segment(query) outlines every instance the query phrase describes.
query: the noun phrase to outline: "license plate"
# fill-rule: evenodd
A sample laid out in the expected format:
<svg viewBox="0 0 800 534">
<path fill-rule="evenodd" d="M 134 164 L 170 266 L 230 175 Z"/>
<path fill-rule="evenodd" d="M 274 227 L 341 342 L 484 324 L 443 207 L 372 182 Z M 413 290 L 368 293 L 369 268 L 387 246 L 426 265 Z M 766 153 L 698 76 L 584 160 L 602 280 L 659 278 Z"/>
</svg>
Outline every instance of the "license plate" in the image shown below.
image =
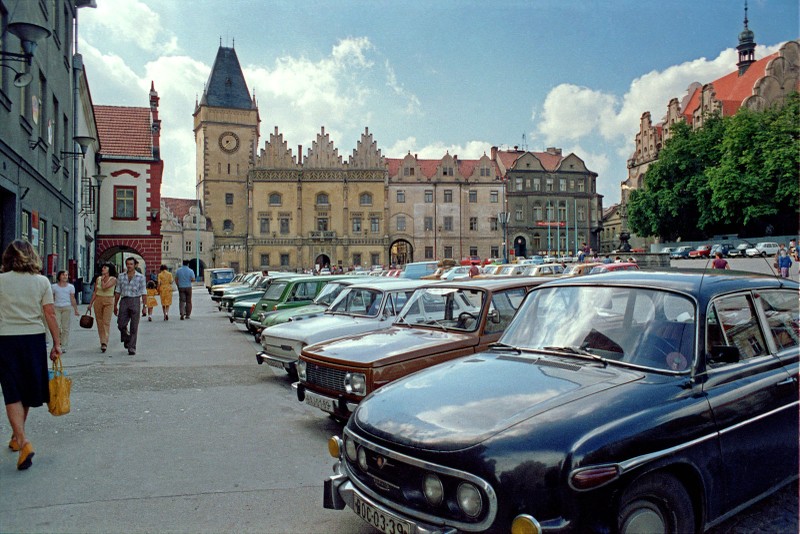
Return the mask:
<svg viewBox="0 0 800 534">
<path fill-rule="evenodd" d="M 330 413 L 335 413 L 335 401 L 329 398 L 321 396 L 307 390 L 306 389 L 305 396 L 305 402 L 310 405 Z"/>
<path fill-rule="evenodd" d="M 354 511 L 365 521 L 386 534 L 410 534 L 412 531 L 412 525 L 408 522 L 386 513 L 361 500 L 355 493 L 353 503 Z"/>
</svg>

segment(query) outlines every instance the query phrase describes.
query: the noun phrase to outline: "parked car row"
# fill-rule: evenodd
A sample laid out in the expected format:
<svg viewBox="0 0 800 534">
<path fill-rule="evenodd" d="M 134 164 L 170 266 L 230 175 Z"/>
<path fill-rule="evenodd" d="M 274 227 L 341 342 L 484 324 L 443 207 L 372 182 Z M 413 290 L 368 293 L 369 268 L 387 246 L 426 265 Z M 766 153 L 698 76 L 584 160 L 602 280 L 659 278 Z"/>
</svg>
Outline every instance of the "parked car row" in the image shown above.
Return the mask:
<svg viewBox="0 0 800 534">
<path fill-rule="evenodd" d="M 371 277 L 340 286 L 326 309 L 321 301 L 288 322 L 264 327 L 256 360 L 289 372 L 297 399 L 346 424 L 341 434 L 330 438 L 329 451 L 336 462 L 333 475 L 324 480 L 323 506 L 330 509 L 348 508 L 384 533 L 597 531 L 632 532 L 702 532 L 798 478 L 798 378 L 800 374 L 800 284 L 791 280 L 736 273 L 648 272 L 628 269 L 636 264 L 592 264 L 590 269 L 618 270 L 597 276 L 526 277 L 514 276 L 446 281 L 381 280 Z M 297 277 L 270 282 L 283 285 L 281 297 L 312 278 L 323 279 L 317 295 L 348 277 Z"/>
<path fill-rule="evenodd" d="M 747 242 L 742 242 L 735 245 L 727 243 L 708 245 L 701 245 L 694 248 L 690 246 L 681 246 L 676 248 L 668 247 L 664 247 L 660 253 L 668 253 L 671 259 L 702 258 L 712 258 L 719 252 L 724 257 L 742 257 L 773 256 L 779 252 L 779 244 L 775 242 L 760 242 L 755 245 Z"/>
</svg>

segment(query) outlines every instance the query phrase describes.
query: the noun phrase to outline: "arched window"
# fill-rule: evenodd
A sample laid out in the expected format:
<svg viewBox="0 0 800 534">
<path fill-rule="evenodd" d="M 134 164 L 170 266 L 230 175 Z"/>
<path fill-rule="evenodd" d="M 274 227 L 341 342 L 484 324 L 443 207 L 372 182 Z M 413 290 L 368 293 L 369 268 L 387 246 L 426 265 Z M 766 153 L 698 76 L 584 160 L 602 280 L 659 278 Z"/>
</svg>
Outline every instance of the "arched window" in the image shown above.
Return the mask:
<svg viewBox="0 0 800 534">
<path fill-rule="evenodd" d="M 269 205 L 278 206 L 282 205 L 282 198 L 280 194 L 278 193 L 271 193 L 269 196 Z"/>
<path fill-rule="evenodd" d="M 230 232 L 234 231 L 233 230 L 233 221 L 229 219 L 225 219 L 223 223 L 223 231 Z"/>
<path fill-rule="evenodd" d="M 327 193 L 318 193 L 316 197 L 316 204 L 319 205 L 328 205 L 329 203 L 329 197 Z"/>
<path fill-rule="evenodd" d="M 369 193 L 362 193 L 359 198 L 359 204 L 362 206 L 368 206 L 372 205 L 372 200 L 373 202 L 372 195 Z"/>
</svg>

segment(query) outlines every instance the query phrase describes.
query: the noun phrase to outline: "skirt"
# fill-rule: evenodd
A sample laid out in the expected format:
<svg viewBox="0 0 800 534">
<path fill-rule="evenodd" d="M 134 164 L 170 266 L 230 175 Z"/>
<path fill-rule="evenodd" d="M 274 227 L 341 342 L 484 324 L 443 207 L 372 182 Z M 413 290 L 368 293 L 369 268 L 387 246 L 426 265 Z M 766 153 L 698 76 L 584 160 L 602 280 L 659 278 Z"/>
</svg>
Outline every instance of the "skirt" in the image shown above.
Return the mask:
<svg viewBox="0 0 800 534">
<path fill-rule="evenodd" d="M 39 334 L 0 336 L 0 387 L 2 387 L 5 405 L 21 402 L 25 407 L 38 407 L 50 401 L 47 358 L 46 337 L 45 333 Z"/>
</svg>

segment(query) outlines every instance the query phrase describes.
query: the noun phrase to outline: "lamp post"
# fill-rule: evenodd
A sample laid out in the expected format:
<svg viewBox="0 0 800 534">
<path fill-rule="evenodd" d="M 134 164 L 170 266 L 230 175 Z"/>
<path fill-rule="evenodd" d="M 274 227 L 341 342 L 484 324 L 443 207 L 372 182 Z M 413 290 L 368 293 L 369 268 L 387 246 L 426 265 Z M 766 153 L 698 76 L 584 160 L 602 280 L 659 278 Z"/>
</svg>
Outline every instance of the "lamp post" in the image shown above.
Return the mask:
<svg viewBox="0 0 800 534">
<path fill-rule="evenodd" d="M 508 263 L 508 252 L 507 235 L 507 231 L 508 223 L 510 219 L 510 213 L 506 211 L 498 213 L 498 220 L 501 225 L 503 233 L 503 263 L 506 264 Z"/>
<path fill-rule="evenodd" d="M 17 87 L 24 87 L 30 84 L 32 80 L 32 76 L 29 71 L 24 70 L 18 71 L 5 62 L 16 61 L 23 63 L 23 69 L 29 68 L 32 63 L 32 58 L 39 42 L 45 39 L 51 35 L 51 31 L 34 23 L 22 22 L 17 21 L 10 23 L 6 26 L 6 31 L 15 36 L 20 40 L 23 51 L 22 53 L 9 52 L 4 50 L 0 50 L 0 65 L 15 72 L 14 85 Z"/>
</svg>

